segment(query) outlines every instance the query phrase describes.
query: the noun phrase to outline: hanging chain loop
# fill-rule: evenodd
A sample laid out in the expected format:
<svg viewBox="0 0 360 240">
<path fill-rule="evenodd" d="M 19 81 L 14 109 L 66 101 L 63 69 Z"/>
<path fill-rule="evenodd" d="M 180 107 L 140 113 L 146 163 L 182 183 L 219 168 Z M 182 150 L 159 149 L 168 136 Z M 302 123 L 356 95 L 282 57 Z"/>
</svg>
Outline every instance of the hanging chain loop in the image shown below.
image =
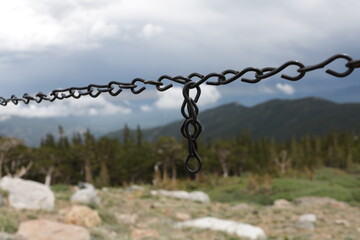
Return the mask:
<svg viewBox="0 0 360 240">
<path fill-rule="evenodd" d="M 183 87 L 183 95 L 184 99 L 183 103 L 181 107 L 181 113 L 185 119 L 181 127 L 181 132 L 184 138 L 186 138 L 188 142 L 188 153 L 184 161 L 184 168 L 188 173 L 195 174 L 200 171 L 202 165 L 202 161 L 197 152 L 198 148 L 196 140 L 202 131 L 202 126 L 200 122 L 197 117 L 199 112 L 199 107 L 198 109 L 197 103 L 201 94 L 201 88 L 192 81 L 186 83 Z M 191 160 L 191 159 L 195 159 L 196 163 L 196 167 L 192 169 L 189 165 Z M 194 100 L 190 95 L 190 89 L 195 89 L 196 93 Z"/>
</svg>

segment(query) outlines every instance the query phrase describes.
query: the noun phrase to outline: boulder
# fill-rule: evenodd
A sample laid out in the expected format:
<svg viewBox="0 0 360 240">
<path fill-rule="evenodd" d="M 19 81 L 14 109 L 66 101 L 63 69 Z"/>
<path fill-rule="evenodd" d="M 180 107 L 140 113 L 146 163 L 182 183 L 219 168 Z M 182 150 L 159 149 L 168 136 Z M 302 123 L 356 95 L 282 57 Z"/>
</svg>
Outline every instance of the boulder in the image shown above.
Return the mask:
<svg viewBox="0 0 360 240">
<path fill-rule="evenodd" d="M 87 227 L 92 227 L 100 225 L 102 221 L 97 211 L 90 208 L 86 206 L 72 206 L 72 207 L 60 211 L 61 215 L 63 215 L 62 219 L 64 223 L 70 224 L 79 225 Z"/>
<path fill-rule="evenodd" d="M 200 202 L 210 202 L 210 197 L 205 193 L 201 191 L 195 191 L 188 193 L 190 192 L 182 191 L 176 191 L 158 190 L 153 190 L 149 193 L 151 193 L 151 195 L 159 195 L 171 197 L 179 199 L 183 199 Z"/>
<path fill-rule="evenodd" d="M 95 187 L 91 184 L 87 183 L 82 183 L 79 190 L 76 191 L 71 197 L 71 203 L 73 204 L 77 204 L 96 205 L 100 205 L 100 201 L 97 195 Z"/>
<path fill-rule="evenodd" d="M 299 217 L 299 221 L 305 221 L 315 223 L 317 220 L 317 218 L 315 214 L 304 214 Z"/>
<path fill-rule="evenodd" d="M 247 238 L 253 240 L 262 240 L 266 239 L 265 232 L 259 227 L 254 226 L 249 224 L 243 223 L 227 220 L 220 219 L 212 217 L 206 217 L 187 221 L 174 224 L 176 228 L 191 227 L 197 228 L 213 230 L 217 231 L 221 231 L 238 236 L 238 237 Z"/>
<path fill-rule="evenodd" d="M 189 199 L 193 201 L 204 202 L 210 202 L 210 198 L 209 195 L 204 192 L 200 191 L 194 191 L 189 193 L 190 197 Z"/>
<path fill-rule="evenodd" d="M 317 220 L 317 218 L 315 214 L 304 214 L 300 216 L 299 216 L 298 220 L 296 224 L 296 227 L 301 228 L 312 230 L 316 229 L 315 228 L 315 224 Z"/>
<path fill-rule="evenodd" d="M 86 228 L 67 224 L 61 223 L 45 220 L 30 220 L 32 221 L 21 222 L 17 235 L 21 236 L 28 240 L 90 240 L 90 234 Z"/>
<path fill-rule="evenodd" d="M 7 191 L 9 194 L 9 198 L 8 196 L 10 206 L 19 209 L 30 209 L 53 210 L 55 203 L 55 198 L 54 194 L 49 187 L 43 184 L 33 181 L 16 178 L 5 176 L 0 181 L 0 188 Z"/>
</svg>

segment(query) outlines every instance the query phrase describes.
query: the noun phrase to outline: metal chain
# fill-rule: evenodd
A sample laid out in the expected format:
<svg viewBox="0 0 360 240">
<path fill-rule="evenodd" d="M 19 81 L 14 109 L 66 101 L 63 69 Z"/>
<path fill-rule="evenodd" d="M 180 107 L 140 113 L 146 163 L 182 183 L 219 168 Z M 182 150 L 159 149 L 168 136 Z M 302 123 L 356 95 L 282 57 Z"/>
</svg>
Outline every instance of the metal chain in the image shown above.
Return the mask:
<svg viewBox="0 0 360 240">
<path fill-rule="evenodd" d="M 200 96 L 201 92 L 200 85 L 205 83 L 209 85 L 225 85 L 237 80 L 248 83 L 257 83 L 264 79 L 269 78 L 291 67 L 297 67 L 296 75 L 291 75 L 283 74 L 279 77 L 291 81 L 297 81 L 303 78 L 309 72 L 323 68 L 339 59 L 347 61 L 344 65 L 346 69 L 344 72 L 338 72 L 327 68 L 326 73 L 336 77 L 345 77 L 351 74 L 355 68 L 360 68 L 360 60 L 354 60 L 349 56 L 345 54 L 337 54 L 317 64 L 306 66 L 302 63 L 297 61 L 289 61 L 277 67 L 256 68 L 252 67 L 245 68 L 240 71 L 234 70 L 226 70 L 220 73 L 211 73 L 204 75 L 197 73 L 193 73 L 187 76 L 178 76 L 172 77 L 168 75 L 162 75 L 155 81 L 138 78 L 133 79 L 130 83 L 125 83 L 113 81 L 105 85 L 97 85 L 93 84 L 83 87 L 72 87 L 64 89 L 53 90 L 49 95 L 40 92 L 33 96 L 26 93 L 21 97 L 17 97 L 13 95 L 9 98 L 0 97 L 0 105 L 5 106 L 10 102 L 16 105 L 20 102 L 27 104 L 31 102 L 39 103 L 45 101 L 51 102 L 68 98 L 77 98 L 88 95 L 94 98 L 98 97 L 101 93 L 108 93 L 112 96 L 117 96 L 125 89 L 130 89 L 133 94 L 139 94 L 145 90 L 147 85 L 155 86 L 158 91 L 166 91 L 174 86 L 171 82 L 181 84 L 183 85 L 183 91 L 184 101 L 181 108 L 181 112 L 185 120 L 182 125 L 181 130 L 182 135 L 188 140 L 188 154 L 185 160 L 185 169 L 190 173 L 196 173 L 201 170 L 202 163 L 197 151 L 197 147 L 196 140 L 202 130 L 202 126 L 197 117 L 199 110 L 196 104 Z M 189 166 L 190 158 L 196 158 L 197 165 L 193 170 Z M 191 88 L 196 90 L 196 96 L 193 100 L 189 94 Z M 245 78 L 244 74 L 254 73 L 254 78 Z M 169 81 L 170 83 L 165 86 L 164 81 Z"/>
<path fill-rule="evenodd" d="M 184 161 L 184 167 L 186 171 L 192 174 L 199 172 L 202 166 L 202 162 L 197 152 L 197 144 L 196 140 L 202 131 L 202 126 L 200 122 L 197 117 L 199 112 L 199 108 L 197 107 L 197 103 L 201 94 L 201 90 L 199 86 L 194 87 L 194 82 L 187 82 L 183 88 L 183 95 L 184 99 L 183 103 L 181 107 L 181 113 L 185 119 L 181 127 L 181 132 L 184 138 L 188 139 L 188 153 Z M 195 158 L 196 162 L 196 166 L 194 169 L 190 168 L 189 163 L 192 158 Z M 190 98 L 190 91 L 193 87 L 196 91 L 195 99 Z"/>
</svg>

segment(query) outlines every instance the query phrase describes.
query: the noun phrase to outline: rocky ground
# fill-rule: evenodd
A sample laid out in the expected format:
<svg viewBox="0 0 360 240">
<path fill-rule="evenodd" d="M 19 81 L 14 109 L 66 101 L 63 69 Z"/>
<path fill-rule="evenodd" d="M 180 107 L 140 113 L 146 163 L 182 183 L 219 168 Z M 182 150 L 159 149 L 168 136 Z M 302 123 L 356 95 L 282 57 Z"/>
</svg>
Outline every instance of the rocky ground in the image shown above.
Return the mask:
<svg viewBox="0 0 360 240">
<path fill-rule="evenodd" d="M 343 239 L 352 240 L 360 239 L 360 209 L 328 198 L 302 198 L 290 203 L 284 201 L 272 206 L 258 206 L 246 204 L 239 204 L 233 205 L 221 203 L 199 203 L 186 200 L 173 199 L 166 197 L 153 197 L 148 195 L 146 191 L 126 191 L 121 193 L 115 192 L 102 192 L 101 194 L 103 199 L 109 199 L 103 204 L 109 206 L 103 210 L 114 214 L 115 218 L 120 224 L 124 221 L 129 223 L 126 228 L 129 234 L 136 229 L 151 229 L 157 232 L 160 239 L 237 239 L 236 237 L 218 232 L 206 230 L 192 229 L 174 229 L 173 224 L 178 221 L 181 221 L 208 216 L 248 223 L 262 228 L 265 232 L 269 239 L 301 239 L 305 240 L 316 239 Z M 302 225 L 299 221 L 299 217 L 304 214 L 314 214 L 316 217 L 316 222 L 312 225 Z M 127 214 L 134 217 L 122 218 L 116 217 L 122 214 Z M 113 202 L 115 199 L 119 199 L 117 203 Z M 126 239 L 126 235 L 122 236 Z"/>
<path fill-rule="evenodd" d="M 90 217 L 88 223 L 81 222 L 76 223 L 82 225 L 90 232 L 92 240 L 151 239 L 161 239 L 228 240 L 243 239 L 232 234 L 216 231 L 193 228 L 174 228 L 175 223 L 209 216 L 239 222 L 247 223 L 262 228 L 267 235 L 267 239 L 296 240 L 334 239 L 355 240 L 360 239 L 360 208 L 328 198 L 306 197 L 297 199 L 291 202 L 284 200 L 278 200 L 271 206 L 261 206 L 242 203 L 234 204 L 211 202 L 197 202 L 183 199 L 179 199 L 158 195 L 151 195 L 149 187 L 131 187 L 133 188 L 97 190 L 97 194 L 102 204 L 92 206 L 101 220 L 96 217 Z M 50 211 L 36 210 L 15 210 L 9 206 L 5 196 L 3 205 L 0 209 L 0 231 L 16 232 L 22 222 L 29 220 L 44 219 L 59 222 L 69 221 L 64 218 L 71 206 L 70 198 L 74 191 L 70 188 L 55 191 L 56 203 L 55 210 Z M 12 239 L 10 234 L 0 233 L 0 239 Z M 4 224 L 10 225 L 5 229 Z"/>
</svg>

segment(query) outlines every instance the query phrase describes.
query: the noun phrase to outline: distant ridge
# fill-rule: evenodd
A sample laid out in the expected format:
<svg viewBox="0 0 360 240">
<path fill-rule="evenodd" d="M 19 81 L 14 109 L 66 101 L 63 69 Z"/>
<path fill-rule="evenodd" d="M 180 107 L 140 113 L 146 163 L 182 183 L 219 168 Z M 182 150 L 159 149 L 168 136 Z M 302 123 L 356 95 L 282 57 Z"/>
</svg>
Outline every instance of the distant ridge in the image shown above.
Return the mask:
<svg viewBox="0 0 360 240">
<path fill-rule="evenodd" d="M 299 137 L 305 134 L 320 135 L 332 130 L 347 131 L 360 131 L 360 103 L 348 103 L 340 104 L 316 97 L 310 97 L 294 100 L 285 100 L 275 99 L 250 107 L 243 106 L 239 103 L 231 103 L 201 112 L 198 117 L 204 127 L 203 133 L 201 135 L 203 139 L 230 138 L 239 135 L 243 132 L 248 131 L 253 138 L 268 137 L 280 140 L 286 140 L 295 137 Z M 144 136 L 147 141 L 154 141 L 161 135 L 173 136 L 180 139 L 181 137 L 179 130 L 182 122 L 181 120 L 166 125 L 144 130 Z M 112 138 L 122 140 L 122 129 L 105 135 Z"/>
</svg>

